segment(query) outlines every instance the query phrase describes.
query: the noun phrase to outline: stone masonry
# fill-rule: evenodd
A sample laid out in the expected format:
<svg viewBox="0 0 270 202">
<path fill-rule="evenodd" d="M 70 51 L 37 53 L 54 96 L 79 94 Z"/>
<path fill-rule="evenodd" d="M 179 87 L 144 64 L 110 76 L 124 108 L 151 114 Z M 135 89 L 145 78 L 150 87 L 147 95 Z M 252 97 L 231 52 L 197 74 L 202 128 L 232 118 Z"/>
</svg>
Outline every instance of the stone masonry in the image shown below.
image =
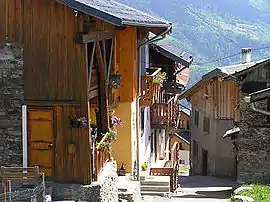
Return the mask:
<svg viewBox="0 0 270 202">
<path fill-rule="evenodd" d="M 46 187 L 47 193 L 53 196 L 53 200 L 73 200 L 77 201 L 98 202 L 118 202 L 118 186 L 119 182 L 117 174 L 116 163 L 113 161 L 107 163 L 101 172 L 99 176 L 98 181 L 93 182 L 89 185 L 73 184 L 69 184 L 49 182 L 46 183 Z"/>
<path fill-rule="evenodd" d="M 250 104 L 246 103 L 242 99 L 240 103 L 240 107 L 241 119 L 239 126 L 241 130 L 236 141 L 238 145 L 239 149 L 238 154 L 238 181 L 242 183 L 270 183 L 270 133 L 270 124 L 267 120 L 265 115 L 255 112 L 251 109 Z M 266 101 L 261 101 L 256 104 L 257 108 L 266 109 Z"/>
<path fill-rule="evenodd" d="M 23 100 L 24 93 L 23 90 L 23 49 L 21 46 L 6 44 L 4 47 L 0 48 L 0 166 L 22 166 L 22 150 L 21 119 L 21 103 Z"/>
</svg>

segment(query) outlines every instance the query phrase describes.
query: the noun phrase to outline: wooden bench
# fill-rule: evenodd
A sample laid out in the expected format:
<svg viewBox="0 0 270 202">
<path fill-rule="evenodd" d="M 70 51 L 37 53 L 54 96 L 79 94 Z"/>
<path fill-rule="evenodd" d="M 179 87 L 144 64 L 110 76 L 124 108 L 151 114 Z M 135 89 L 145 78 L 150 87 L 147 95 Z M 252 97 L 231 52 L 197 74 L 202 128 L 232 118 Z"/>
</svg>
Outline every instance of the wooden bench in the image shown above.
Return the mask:
<svg viewBox="0 0 270 202">
<path fill-rule="evenodd" d="M 6 167 L 2 166 L 0 170 L 0 180 L 2 184 L 2 189 L 4 196 L 5 200 L 4 201 L 6 202 L 7 191 L 10 192 L 11 192 L 11 182 L 14 181 L 40 181 L 42 180 L 43 185 L 45 188 L 44 179 L 44 173 L 40 173 L 39 171 L 39 167 L 38 166 L 34 167 Z"/>
</svg>

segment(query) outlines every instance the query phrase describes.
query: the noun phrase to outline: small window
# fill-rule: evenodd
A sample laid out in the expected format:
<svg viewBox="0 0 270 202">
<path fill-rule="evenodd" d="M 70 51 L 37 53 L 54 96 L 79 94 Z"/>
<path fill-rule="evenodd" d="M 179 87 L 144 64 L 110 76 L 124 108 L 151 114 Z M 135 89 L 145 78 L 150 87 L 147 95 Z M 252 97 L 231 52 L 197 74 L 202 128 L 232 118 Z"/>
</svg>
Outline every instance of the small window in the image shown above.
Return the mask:
<svg viewBox="0 0 270 202">
<path fill-rule="evenodd" d="M 196 126 L 199 127 L 199 111 L 195 110 L 194 121 Z"/>
<path fill-rule="evenodd" d="M 210 118 L 206 117 L 204 117 L 204 122 L 203 131 L 209 133 L 210 131 Z"/>
<path fill-rule="evenodd" d="M 184 129 L 184 122 L 185 121 L 181 120 L 179 122 L 179 127 L 177 128 L 181 129 Z"/>
<path fill-rule="evenodd" d="M 185 143 L 181 142 L 180 145 L 180 150 L 185 150 Z"/>
<path fill-rule="evenodd" d="M 193 156 L 198 156 L 198 145 L 196 141 L 194 139 L 193 141 L 192 150 L 193 152 Z"/>
<path fill-rule="evenodd" d="M 186 124 L 186 130 L 190 130 L 190 121 L 186 121 L 187 126 Z"/>
</svg>

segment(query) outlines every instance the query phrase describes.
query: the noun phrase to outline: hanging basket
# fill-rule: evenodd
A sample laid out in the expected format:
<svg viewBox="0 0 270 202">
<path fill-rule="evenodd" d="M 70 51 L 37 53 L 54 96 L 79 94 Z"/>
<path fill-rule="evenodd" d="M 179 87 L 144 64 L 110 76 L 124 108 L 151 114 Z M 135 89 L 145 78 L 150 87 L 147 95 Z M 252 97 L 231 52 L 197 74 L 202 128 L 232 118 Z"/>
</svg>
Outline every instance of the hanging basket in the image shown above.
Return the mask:
<svg viewBox="0 0 270 202">
<path fill-rule="evenodd" d="M 86 117 L 78 117 L 75 115 L 74 115 L 70 117 L 70 123 L 71 127 L 76 128 L 84 127 L 88 125 L 88 121 Z"/>
<path fill-rule="evenodd" d="M 110 77 L 110 81 L 109 79 L 110 83 L 109 81 L 110 88 L 111 87 L 115 89 L 118 89 L 120 87 L 121 83 L 121 75 L 119 74 L 111 74 Z"/>
</svg>

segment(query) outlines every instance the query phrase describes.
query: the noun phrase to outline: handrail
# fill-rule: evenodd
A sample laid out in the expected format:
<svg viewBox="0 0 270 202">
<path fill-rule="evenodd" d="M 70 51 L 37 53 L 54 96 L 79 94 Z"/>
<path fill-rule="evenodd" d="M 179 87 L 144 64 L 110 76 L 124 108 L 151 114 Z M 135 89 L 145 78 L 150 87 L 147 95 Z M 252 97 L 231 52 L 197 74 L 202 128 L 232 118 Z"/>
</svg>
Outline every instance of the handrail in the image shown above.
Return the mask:
<svg viewBox="0 0 270 202">
<path fill-rule="evenodd" d="M 100 148 L 101 143 L 105 142 L 106 138 L 108 137 L 108 133 L 106 133 L 99 143 L 97 143 L 96 149 L 99 150 Z"/>
</svg>

